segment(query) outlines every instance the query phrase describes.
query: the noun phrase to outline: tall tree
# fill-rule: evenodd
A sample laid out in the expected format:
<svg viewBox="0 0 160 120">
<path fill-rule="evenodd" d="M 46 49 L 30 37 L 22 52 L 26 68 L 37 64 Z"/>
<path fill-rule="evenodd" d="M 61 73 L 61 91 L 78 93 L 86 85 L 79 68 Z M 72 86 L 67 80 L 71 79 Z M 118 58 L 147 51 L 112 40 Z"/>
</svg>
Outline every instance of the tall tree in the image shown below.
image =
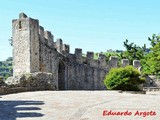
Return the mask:
<svg viewBox="0 0 160 120">
<path fill-rule="evenodd" d="M 153 33 L 152 38 L 150 38 L 148 37 L 149 42 L 150 40 L 150 46 L 151 44 L 150 52 L 144 57 L 145 58 L 141 60 L 142 65 L 144 74 L 153 74 L 159 76 L 160 76 L 160 36 L 157 36 L 155 33 L 154 35 Z"/>
<path fill-rule="evenodd" d="M 153 34 L 152 37 L 148 37 L 148 39 L 150 42 L 151 47 L 153 47 L 158 43 L 160 42 L 160 36 L 159 35 Z"/>
<path fill-rule="evenodd" d="M 121 55 L 122 58 L 126 58 L 129 59 L 131 65 L 133 61 L 134 60 L 139 60 L 144 58 L 144 56 L 146 49 L 146 45 L 144 44 L 145 45 L 141 47 L 136 45 L 137 44 L 132 43 L 128 43 L 130 42 L 126 39 L 125 43 L 124 41 L 124 47 L 126 48 L 126 52 L 125 50 Z"/>
</svg>

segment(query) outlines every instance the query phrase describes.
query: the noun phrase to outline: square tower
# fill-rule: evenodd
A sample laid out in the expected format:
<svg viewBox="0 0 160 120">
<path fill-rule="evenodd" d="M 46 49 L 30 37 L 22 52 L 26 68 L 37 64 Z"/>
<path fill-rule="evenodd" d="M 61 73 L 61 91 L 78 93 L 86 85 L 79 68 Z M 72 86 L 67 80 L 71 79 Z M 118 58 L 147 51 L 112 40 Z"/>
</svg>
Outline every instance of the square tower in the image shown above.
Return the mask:
<svg viewBox="0 0 160 120">
<path fill-rule="evenodd" d="M 19 19 L 16 19 L 12 21 L 12 30 L 13 48 L 13 76 L 17 76 L 28 73 L 38 72 L 39 70 L 39 21 L 35 19 L 29 18 L 23 13 L 20 13 L 19 15 Z"/>
</svg>

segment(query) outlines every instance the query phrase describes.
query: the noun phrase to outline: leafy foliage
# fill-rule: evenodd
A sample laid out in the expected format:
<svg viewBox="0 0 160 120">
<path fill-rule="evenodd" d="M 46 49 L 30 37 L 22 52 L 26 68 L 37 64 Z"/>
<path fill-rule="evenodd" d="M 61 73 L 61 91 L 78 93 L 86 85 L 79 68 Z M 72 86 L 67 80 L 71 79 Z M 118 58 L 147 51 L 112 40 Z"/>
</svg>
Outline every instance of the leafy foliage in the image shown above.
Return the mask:
<svg viewBox="0 0 160 120">
<path fill-rule="evenodd" d="M 106 76 L 104 80 L 104 84 L 106 85 L 107 89 L 112 90 L 123 90 L 127 91 L 134 90 L 139 90 L 138 87 L 138 85 L 144 82 L 145 80 L 144 78 L 140 78 L 140 74 L 138 70 L 131 66 L 127 66 L 124 68 L 115 68 L 111 69 L 109 73 Z"/>
<path fill-rule="evenodd" d="M 148 39 L 151 43 L 149 44 L 153 47 L 158 43 L 160 42 L 160 36 L 155 34 L 153 34 L 151 39 L 149 36 Z"/>
<path fill-rule="evenodd" d="M 12 63 L 13 58 L 11 57 L 9 57 L 9 59 L 8 57 L 6 61 L 0 61 L 0 76 L 4 76 L 2 77 L 6 79 L 11 76 L 12 76 L 13 72 Z"/>
<path fill-rule="evenodd" d="M 128 43 L 128 42 L 127 38 L 125 42 L 124 41 L 124 46 L 126 49 L 126 51 L 121 54 L 121 58 L 124 58 L 129 59 L 131 65 L 133 61 L 134 60 L 138 60 L 143 59 L 146 51 L 146 47 L 145 43 L 143 47 L 142 47 L 135 45 L 137 44 L 132 43 Z"/>
<path fill-rule="evenodd" d="M 11 57 L 9 57 L 5 60 L 8 61 L 13 61 L 13 58 Z"/>
<path fill-rule="evenodd" d="M 160 76 L 160 36 L 156 36 L 154 33 L 152 36 L 152 38 L 148 38 L 148 39 L 151 43 L 150 42 L 151 46 L 150 51 L 144 58 L 144 59 L 141 60 L 143 71 L 144 74 L 153 74 L 159 76 Z"/>
<path fill-rule="evenodd" d="M 104 54 L 106 57 L 106 62 L 108 62 L 111 55 L 112 56 L 117 56 L 118 58 L 118 66 L 122 65 L 121 64 L 121 55 L 122 51 L 118 50 L 114 51 L 106 52 L 95 53 L 94 55 L 94 59 L 96 59 L 97 61 L 99 54 Z"/>
</svg>

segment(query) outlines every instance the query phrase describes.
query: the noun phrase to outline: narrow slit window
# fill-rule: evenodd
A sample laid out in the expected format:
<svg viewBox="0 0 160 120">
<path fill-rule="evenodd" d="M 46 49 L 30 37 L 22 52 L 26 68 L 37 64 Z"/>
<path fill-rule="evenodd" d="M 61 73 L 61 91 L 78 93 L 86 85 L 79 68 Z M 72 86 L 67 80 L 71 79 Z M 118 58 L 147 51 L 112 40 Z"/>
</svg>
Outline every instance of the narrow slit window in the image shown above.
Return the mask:
<svg viewBox="0 0 160 120">
<path fill-rule="evenodd" d="M 22 28 L 21 21 L 19 21 L 19 29 L 21 29 Z"/>
</svg>

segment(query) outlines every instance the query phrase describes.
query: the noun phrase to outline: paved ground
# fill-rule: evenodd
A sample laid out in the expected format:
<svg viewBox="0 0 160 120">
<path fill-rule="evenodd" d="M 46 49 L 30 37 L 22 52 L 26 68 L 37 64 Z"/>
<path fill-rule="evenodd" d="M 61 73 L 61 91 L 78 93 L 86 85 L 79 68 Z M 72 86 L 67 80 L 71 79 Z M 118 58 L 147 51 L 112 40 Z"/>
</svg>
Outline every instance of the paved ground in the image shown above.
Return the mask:
<svg viewBox="0 0 160 120">
<path fill-rule="evenodd" d="M 140 94 L 133 94 L 113 92 L 101 91 L 40 91 L 36 92 L 27 92 L 15 94 L 5 95 L 0 97 L 0 120 L 160 120 L 160 93 L 154 93 L 146 95 Z M 104 112 L 105 116 L 102 115 L 104 110 L 116 112 L 126 112 L 128 109 L 128 113 L 130 112 L 131 115 L 108 115 Z M 138 112 L 151 112 L 151 110 L 153 114 L 147 113 L 148 116 L 144 117 L 146 113 L 139 114 Z M 136 116 L 133 115 L 137 112 Z M 155 113 L 157 115 L 154 115 L 154 111 Z"/>
</svg>

